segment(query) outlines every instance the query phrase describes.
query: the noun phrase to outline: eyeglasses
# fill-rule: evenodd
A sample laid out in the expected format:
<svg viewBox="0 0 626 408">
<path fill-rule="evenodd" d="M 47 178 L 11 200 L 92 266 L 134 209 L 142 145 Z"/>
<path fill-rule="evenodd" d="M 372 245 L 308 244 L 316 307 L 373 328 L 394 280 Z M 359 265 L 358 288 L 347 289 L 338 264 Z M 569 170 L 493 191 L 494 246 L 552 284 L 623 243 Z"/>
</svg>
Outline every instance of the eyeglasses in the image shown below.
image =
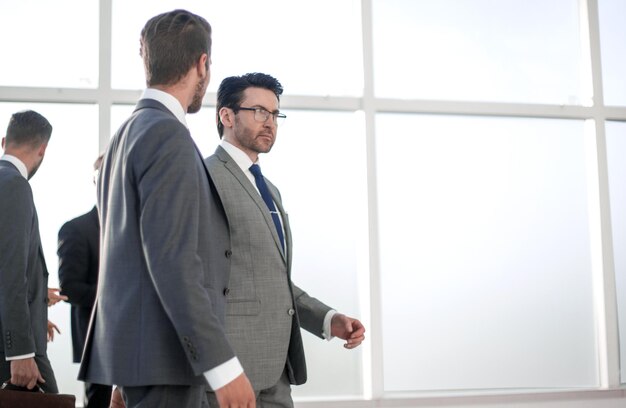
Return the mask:
<svg viewBox="0 0 626 408">
<path fill-rule="evenodd" d="M 279 112 L 270 112 L 262 107 L 250 108 L 240 106 L 236 109 L 241 110 L 254 111 L 254 119 L 258 122 L 266 122 L 271 115 L 273 119 L 274 124 L 278 125 L 282 124 L 287 115 Z"/>
</svg>

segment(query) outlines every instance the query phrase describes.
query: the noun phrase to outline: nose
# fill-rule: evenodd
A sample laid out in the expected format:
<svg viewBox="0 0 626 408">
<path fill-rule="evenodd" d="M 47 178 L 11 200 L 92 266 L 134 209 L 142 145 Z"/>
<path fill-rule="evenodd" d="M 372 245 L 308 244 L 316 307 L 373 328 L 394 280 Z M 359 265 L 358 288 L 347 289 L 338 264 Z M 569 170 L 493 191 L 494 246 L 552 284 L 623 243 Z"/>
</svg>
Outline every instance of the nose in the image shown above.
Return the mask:
<svg viewBox="0 0 626 408">
<path fill-rule="evenodd" d="M 271 114 L 270 113 L 264 123 L 264 126 L 272 128 L 276 128 L 276 122 L 273 115 Z"/>
</svg>

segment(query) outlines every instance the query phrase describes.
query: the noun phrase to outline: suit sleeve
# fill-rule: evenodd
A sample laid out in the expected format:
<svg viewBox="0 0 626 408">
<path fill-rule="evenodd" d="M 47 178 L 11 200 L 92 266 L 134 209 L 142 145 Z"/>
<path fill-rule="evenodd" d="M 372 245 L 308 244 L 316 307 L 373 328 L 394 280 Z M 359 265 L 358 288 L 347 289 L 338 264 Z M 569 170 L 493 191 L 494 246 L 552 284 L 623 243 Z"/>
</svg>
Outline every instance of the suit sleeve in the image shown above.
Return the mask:
<svg viewBox="0 0 626 408">
<path fill-rule="evenodd" d="M 154 139 L 148 148 L 136 153 L 142 155 L 131 161 L 141 166 L 134 169 L 140 204 L 140 225 L 144 254 L 151 279 L 165 311 L 175 330 L 184 349 L 192 348 L 196 351 L 194 355 L 187 354 L 192 370 L 198 375 L 223 363 L 235 356 L 212 305 L 211 296 L 217 296 L 221 294 L 206 281 L 205 271 L 208 267 L 199 256 L 198 239 L 201 229 L 209 229 L 212 225 L 201 225 L 200 220 L 208 218 L 200 215 L 201 208 L 205 211 L 202 200 L 213 200 L 212 195 L 206 194 L 209 182 L 200 157 L 188 132 L 179 122 L 170 120 L 156 125 L 155 131 L 149 133 Z M 210 273 L 228 273 L 228 271 L 210 271 Z"/>
<path fill-rule="evenodd" d="M 326 315 L 332 308 L 323 303 L 317 299 L 310 296 L 304 291 L 294 284 L 293 289 L 301 327 L 318 337 L 323 338 L 323 329 L 324 319 Z"/>
<path fill-rule="evenodd" d="M 29 306 L 28 286 L 27 270 L 29 249 L 34 219 L 34 206 L 31 189 L 27 181 L 19 176 L 9 181 L 5 191 L 0 194 L 0 224 L 3 230 L 0 236 L 0 321 L 2 325 L 2 337 L 4 344 L 4 350 L 6 357 L 10 357 L 34 353 L 36 349 L 32 331 Z"/>
<path fill-rule="evenodd" d="M 69 222 L 62 226 L 58 235 L 58 248 L 57 252 L 59 259 L 59 277 L 61 289 L 61 294 L 68 296 L 69 303 L 76 306 L 91 308 L 94 304 L 96 293 L 96 285 L 89 283 L 89 272 L 90 264 L 89 243 L 83 233 L 73 223 Z"/>
</svg>

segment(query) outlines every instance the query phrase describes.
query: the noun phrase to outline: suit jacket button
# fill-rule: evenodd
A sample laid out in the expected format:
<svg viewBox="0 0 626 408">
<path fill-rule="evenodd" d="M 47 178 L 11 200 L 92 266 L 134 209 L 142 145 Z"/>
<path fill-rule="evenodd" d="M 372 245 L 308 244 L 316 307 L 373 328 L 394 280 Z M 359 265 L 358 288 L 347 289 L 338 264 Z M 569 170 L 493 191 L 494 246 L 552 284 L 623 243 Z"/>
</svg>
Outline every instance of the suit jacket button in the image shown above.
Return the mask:
<svg viewBox="0 0 626 408">
<path fill-rule="evenodd" d="M 291 307 L 288 311 L 288 313 L 291 317 L 292 316 L 295 314 L 295 310 L 292 308 Z"/>
<path fill-rule="evenodd" d="M 230 250 L 226 250 L 225 253 L 226 258 L 230 258 L 232 255 L 232 251 Z"/>
<path fill-rule="evenodd" d="M 230 292 L 230 289 L 229 288 L 225 288 L 223 291 L 224 296 L 228 296 Z"/>
</svg>

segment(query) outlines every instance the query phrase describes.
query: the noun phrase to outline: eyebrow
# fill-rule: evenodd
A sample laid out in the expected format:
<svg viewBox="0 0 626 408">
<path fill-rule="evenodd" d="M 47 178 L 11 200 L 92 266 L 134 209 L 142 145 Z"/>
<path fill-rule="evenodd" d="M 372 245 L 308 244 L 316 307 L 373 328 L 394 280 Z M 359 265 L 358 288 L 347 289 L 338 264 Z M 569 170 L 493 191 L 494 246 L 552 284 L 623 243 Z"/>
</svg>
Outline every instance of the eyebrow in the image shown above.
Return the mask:
<svg viewBox="0 0 626 408">
<path fill-rule="evenodd" d="M 256 105 L 252 105 L 252 107 L 257 108 L 261 108 L 271 113 L 280 113 L 280 111 L 281 110 L 277 109 L 273 111 L 272 111 L 261 105 L 257 104 Z"/>
</svg>

